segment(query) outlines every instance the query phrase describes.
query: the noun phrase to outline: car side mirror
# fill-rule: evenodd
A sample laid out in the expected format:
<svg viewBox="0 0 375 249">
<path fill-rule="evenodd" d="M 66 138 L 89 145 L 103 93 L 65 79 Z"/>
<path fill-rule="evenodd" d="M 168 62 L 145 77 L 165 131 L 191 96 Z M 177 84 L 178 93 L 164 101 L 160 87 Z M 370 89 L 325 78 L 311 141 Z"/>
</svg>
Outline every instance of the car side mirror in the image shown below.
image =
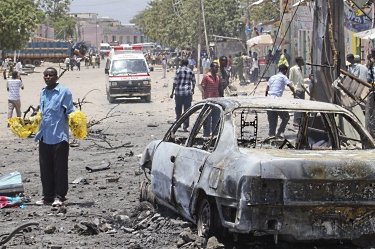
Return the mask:
<svg viewBox="0 0 375 249">
<path fill-rule="evenodd" d="M 109 69 L 105 68 L 105 74 L 109 74 Z"/>
<path fill-rule="evenodd" d="M 154 71 L 154 67 L 150 67 L 149 69 L 150 71 Z"/>
</svg>

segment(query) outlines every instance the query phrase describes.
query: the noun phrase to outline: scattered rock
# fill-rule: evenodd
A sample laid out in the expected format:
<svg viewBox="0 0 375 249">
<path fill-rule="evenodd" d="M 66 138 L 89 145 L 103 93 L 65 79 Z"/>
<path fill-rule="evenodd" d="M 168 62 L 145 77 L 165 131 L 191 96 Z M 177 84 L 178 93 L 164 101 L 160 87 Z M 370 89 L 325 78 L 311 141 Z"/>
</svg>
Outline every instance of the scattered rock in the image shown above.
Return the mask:
<svg viewBox="0 0 375 249">
<path fill-rule="evenodd" d="M 217 238 L 214 236 L 212 237 L 210 237 L 207 242 L 207 247 L 205 248 L 210 249 L 218 249 L 225 248 L 224 244 L 218 242 Z"/>
<path fill-rule="evenodd" d="M 47 234 L 52 234 L 56 231 L 56 227 L 54 226 L 48 226 L 44 229 L 44 233 Z"/>
</svg>

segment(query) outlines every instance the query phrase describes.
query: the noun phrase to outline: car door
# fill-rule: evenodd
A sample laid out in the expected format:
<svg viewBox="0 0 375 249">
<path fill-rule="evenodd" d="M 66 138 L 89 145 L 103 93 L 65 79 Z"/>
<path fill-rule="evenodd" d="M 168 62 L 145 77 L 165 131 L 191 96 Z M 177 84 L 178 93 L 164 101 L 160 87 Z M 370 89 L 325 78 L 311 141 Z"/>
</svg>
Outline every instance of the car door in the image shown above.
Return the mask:
<svg viewBox="0 0 375 249">
<path fill-rule="evenodd" d="M 200 114 L 195 123 L 190 133 L 189 139 L 186 145 L 180 149 L 175 159 L 175 167 L 172 180 L 173 188 L 173 193 L 175 197 L 176 208 L 184 215 L 191 217 L 189 209 L 193 191 L 200 177 L 202 170 L 207 159 L 209 157 L 215 146 L 218 135 L 221 122 L 221 110 L 218 106 L 206 105 L 204 109 Z M 210 136 L 206 137 L 203 136 L 204 132 L 203 131 L 205 125 L 209 120 L 213 112 L 216 116 L 211 123 L 214 128 L 213 131 L 210 131 Z"/>
<path fill-rule="evenodd" d="M 205 104 L 199 104 L 194 106 L 179 118 L 171 127 L 166 134 L 162 142 L 160 143 L 155 151 L 152 162 L 151 177 L 151 187 L 153 192 L 158 199 L 163 201 L 170 205 L 175 206 L 175 200 L 172 187 L 172 180 L 178 154 L 181 149 L 186 147 L 186 143 L 189 137 L 189 133 L 182 130 L 182 124 L 189 118 L 190 121 L 194 121 L 198 117 L 200 112 L 204 105 Z"/>
</svg>

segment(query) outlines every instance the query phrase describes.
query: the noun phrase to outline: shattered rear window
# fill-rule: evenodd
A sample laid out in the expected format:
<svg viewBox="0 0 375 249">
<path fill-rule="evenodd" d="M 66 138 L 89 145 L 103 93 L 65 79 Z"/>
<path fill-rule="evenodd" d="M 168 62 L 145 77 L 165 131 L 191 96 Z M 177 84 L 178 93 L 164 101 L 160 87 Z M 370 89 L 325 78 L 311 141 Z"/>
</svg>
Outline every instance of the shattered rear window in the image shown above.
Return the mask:
<svg viewBox="0 0 375 249">
<path fill-rule="evenodd" d="M 238 108 L 232 112 L 234 122 L 237 141 L 238 146 L 248 148 L 277 149 L 316 150 L 354 150 L 371 149 L 375 147 L 359 125 L 354 122 L 349 116 L 341 113 L 309 112 L 305 111 L 276 111 L 260 109 Z M 270 122 L 277 117 L 276 129 L 270 129 Z M 281 117 L 288 121 L 284 130 L 279 130 L 282 122 Z M 287 117 L 289 114 L 289 121 Z"/>
</svg>

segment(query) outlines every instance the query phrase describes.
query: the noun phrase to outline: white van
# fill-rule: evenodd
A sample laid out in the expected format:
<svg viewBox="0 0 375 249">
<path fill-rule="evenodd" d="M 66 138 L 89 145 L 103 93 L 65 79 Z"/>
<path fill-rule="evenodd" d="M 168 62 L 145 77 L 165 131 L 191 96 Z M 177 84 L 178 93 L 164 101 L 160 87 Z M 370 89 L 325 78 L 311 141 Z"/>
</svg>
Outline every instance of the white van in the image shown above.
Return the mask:
<svg viewBox="0 0 375 249">
<path fill-rule="evenodd" d="M 110 103 L 114 102 L 116 98 L 124 98 L 139 97 L 147 102 L 151 102 L 151 82 L 150 71 L 142 51 L 142 46 L 131 46 L 127 47 L 119 46 L 115 46 L 110 52 L 105 65 L 106 83 L 106 88 L 107 98 Z"/>
<path fill-rule="evenodd" d="M 103 51 L 103 54 L 104 52 L 106 56 L 108 56 L 110 51 L 111 51 L 112 48 L 109 43 L 100 43 L 99 52 L 101 55 Z"/>
</svg>

